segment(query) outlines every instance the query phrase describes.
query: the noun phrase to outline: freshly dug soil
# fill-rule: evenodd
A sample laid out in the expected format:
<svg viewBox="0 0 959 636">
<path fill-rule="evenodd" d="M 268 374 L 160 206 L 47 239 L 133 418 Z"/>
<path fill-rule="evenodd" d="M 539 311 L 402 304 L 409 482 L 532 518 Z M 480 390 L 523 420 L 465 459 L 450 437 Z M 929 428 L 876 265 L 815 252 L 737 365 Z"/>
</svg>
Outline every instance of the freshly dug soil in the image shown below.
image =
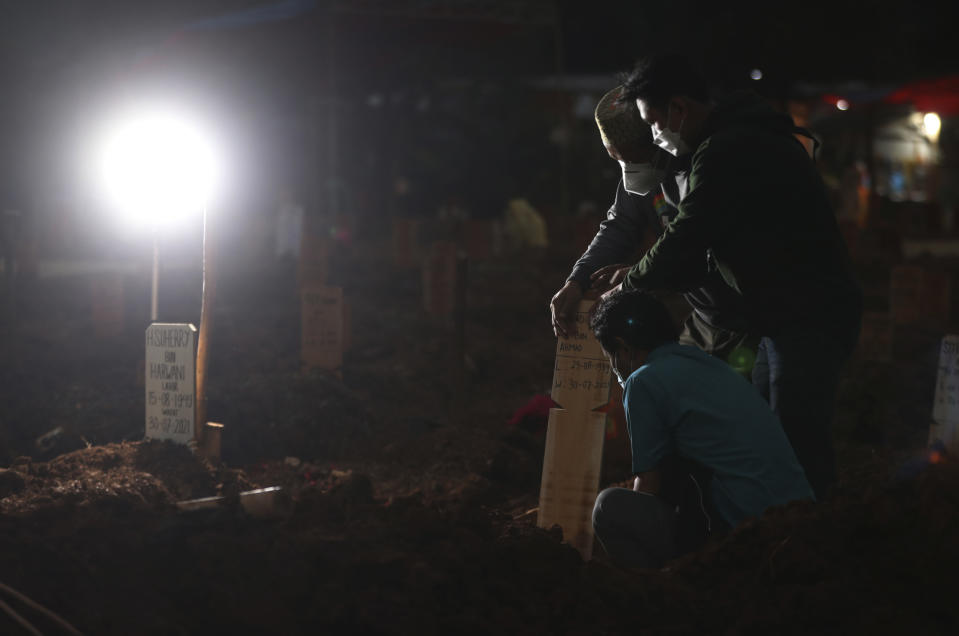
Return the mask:
<svg viewBox="0 0 959 636">
<path fill-rule="evenodd" d="M 555 342 L 549 329 L 547 299 L 561 285 L 571 254 L 504 257 L 471 264 L 465 362 L 456 360 L 452 325 L 422 312 L 419 272 L 393 269 L 385 238 L 336 252 L 330 276 L 345 287 L 352 306 L 353 343 L 340 374 L 299 371 L 299 318 L 292 272 L 279 266 L 250 268 L 225 260 L 212 342 L 209 419 L 225 423 L 223 463 L 210 463 L 177 444 L 143 440 L 143 388 L 136 375 L 142 356 L 146 276 L 128 278 L 124 327 L 106 339 L 93 335 L 88 283 L 46 278 L 20 290 L 14 320 L 4 330 L 0 443 L 0 582 L 18 589 L 90 634 L 450 634 L 661 634 L 958 633 L 951 581 L 959 563 L 959 468 L 947 457 L 934 464 L 922 461 L 935 373 L 936 332 L 899 330 L 893 364 L 852 359 L 841 389 L 836 425 L 842 479 L 834 497 L 822 504 L 797 503 L 774 510 L 660 571 L 622 571 L 608 565 L 599 545 L 589 563 L 561 541 L 561 532 L 534 527 L 544 441 L 541 430 L 506 426 L 513 412 L 550 388 Z M 198 321 L 197 273 L 171 272 L 165 280 L 165 321 Z M 280 485 L 292 501 L 292 512 L 275 518 L 251 518 L 238 503 L 241 490 Z M 601 483 L 606 485 L 629 477 L 628 450 L 621 435 L 607 442 Z M 175 502 L 215 495 L 226 498 L 217 508 L 180 513 Z M 45 633 L 58 633 L 52 622 L 15 601 L 4 598 Z M 17 626 L 0 612 L 0 633 L 17 633 Z"/>
</svg>

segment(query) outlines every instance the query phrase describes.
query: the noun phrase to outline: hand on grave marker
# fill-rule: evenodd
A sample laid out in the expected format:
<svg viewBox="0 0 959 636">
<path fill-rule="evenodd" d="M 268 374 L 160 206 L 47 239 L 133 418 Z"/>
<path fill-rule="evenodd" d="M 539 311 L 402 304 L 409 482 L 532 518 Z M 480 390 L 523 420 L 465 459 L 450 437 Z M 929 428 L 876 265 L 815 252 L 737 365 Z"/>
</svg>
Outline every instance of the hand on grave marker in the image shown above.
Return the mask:
<svg viewBox="0 0 959 636">
<path fill-rule="evenodd" d="M 630 265 L 621 263 L 607 266 L 600 269 L 593 273 L 591 277 L 591 288 L 602 293 L 607 291 L 619 285 L 628 273 L 631 267 Z"/>
<path fill-rule="evenodd" d="M 576 316 L 580 302 L 583 298 L 584 292 L 579 283 L 570 280 L 551 299 L 550 307 L 552 324 L 555 336 L 566 338 L 577 333 Z"/>
</svg>

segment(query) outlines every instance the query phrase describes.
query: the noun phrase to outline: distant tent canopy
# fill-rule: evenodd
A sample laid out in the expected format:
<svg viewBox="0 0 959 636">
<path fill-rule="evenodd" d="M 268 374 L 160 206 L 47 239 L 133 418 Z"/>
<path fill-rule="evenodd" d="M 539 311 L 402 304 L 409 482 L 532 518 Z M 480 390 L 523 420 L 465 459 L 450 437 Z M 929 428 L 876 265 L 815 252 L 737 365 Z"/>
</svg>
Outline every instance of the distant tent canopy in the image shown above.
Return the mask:
<svg viewBox="0 0 959 636">
<path fill-rule="evenodd" d="M 959 115 L 959 74 L 933 79 L 916 81 L 903 85 L 886 96 L 882 101 L 892 104 L 912 104 L 918 111 L 927 112 L 935 112 L 942 116 L 952 116 Z"/>
</svg>

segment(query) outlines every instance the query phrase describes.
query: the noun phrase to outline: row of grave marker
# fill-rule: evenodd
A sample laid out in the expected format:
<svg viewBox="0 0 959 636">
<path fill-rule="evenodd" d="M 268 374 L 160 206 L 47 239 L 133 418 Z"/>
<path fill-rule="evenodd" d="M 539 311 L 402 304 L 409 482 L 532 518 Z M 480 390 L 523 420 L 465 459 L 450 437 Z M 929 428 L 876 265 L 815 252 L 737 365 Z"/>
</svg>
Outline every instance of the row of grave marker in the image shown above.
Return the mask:
<svg viewBox="0 0 959 636">
<path fill-rule="evenodd" d="M 147 329 L 144 380 L 146 408 L 146 437 L 188 443 L 195 435 L 195 379 L 196 329 L 193 325 L 178 323 L 154 323 Z M 301 363 L 304 371 L 316 368 L 335 372 L 342 366 L 343 356 L 351 344 L 351 310 L 342 287 L 326 285 L 330 243 L 327 238 L 304 234 L 297 271 L 301 309 Z M 453 310 L 457 262 L 457 245 L 447 242 L 436 242 L 423 266 L 424 309 L 433 315 L 449 315 Z M 115 334 L 123 328 L 123 280 L 120 274 L 97 278 L 91 289 L 94 296 L 94 322 L 106 333 Z"/>
</svg>

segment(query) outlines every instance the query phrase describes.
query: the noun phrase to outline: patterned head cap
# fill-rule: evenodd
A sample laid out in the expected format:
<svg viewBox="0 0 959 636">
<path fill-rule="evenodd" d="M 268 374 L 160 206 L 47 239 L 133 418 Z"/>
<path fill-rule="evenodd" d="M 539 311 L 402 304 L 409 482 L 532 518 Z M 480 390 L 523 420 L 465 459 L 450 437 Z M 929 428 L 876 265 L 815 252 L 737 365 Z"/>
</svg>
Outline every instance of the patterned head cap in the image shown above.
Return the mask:
<svg viewBox="0 0 959 636">
<path fill-rule="evenodd" d="M 610 145 L 616 148 L 621 148 L 636 144 L 637 142 L 652 145 L 652 138 L 649 126 L 642 119 L 634 101 L 620 102 L 620 98 L 623 93 L 624 87 L 620 85 L 608 92 L 601 98 L 595 110 L 595 119 L 604 144 Z"/>
</svg>

